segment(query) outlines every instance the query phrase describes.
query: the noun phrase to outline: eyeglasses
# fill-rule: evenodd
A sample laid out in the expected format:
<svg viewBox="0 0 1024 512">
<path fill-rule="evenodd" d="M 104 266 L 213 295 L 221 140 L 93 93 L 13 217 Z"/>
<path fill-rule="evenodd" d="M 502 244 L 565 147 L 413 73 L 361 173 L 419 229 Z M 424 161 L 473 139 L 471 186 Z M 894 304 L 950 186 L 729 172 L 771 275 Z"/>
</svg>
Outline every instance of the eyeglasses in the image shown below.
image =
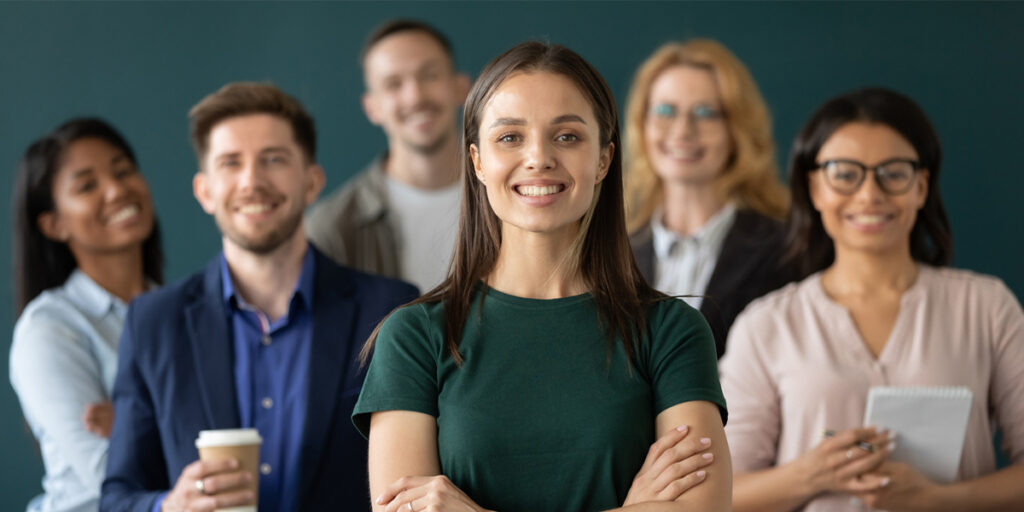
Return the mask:
<svg viewBox="0 0 1024 512">
<path fill-rule="evenodd" d="M 891 195 L 898 195 L 908 192 L 914 183 L 914 177 L 920 168 L 920 163 L 915 160 L 903 158 L 893 158 L 871 167 L 855 160 L 841 159 L 829 160 L 819 163 L 818 170 L 823 171 L 826 183 L 836 192 L 845 195 L 852 195 L 859 189 L 865 180 L 868 171 L 873 171 L 875 182 L 884 193 Z"/>
<path fill-rule="evenodd" d="M 719 120 L 724 117 L 724 113 L 721 109 L 705 104 L 697 104 L 685 112 L 681 112 L 679 108 L 672 104 L 668 103 L 659 103 L 652 106 L 649 111 L 648 118 L 660 127 L 664 128 L 674 123 L 681 114 L 686 116 L 687 121 L 697 124 L 710 121 Z"/>
</svg>

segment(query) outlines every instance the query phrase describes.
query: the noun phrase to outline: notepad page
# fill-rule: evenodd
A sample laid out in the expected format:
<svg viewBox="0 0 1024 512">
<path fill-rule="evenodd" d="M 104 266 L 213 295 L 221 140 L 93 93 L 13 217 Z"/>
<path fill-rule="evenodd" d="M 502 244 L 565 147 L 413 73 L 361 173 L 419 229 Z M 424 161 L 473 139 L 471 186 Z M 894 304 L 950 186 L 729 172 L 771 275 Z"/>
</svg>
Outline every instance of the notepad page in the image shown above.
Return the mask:
<svg viewBox="0 0 1024 512">
<path fill-rule="evenodd" d="M 865 425 L 884 427 L 896 432 L 896 449 L 889 459 L 908 463 L 937 483 L 950 483 L 956 480 L 968 422 L 973 393 L 967 387 L 887 387 L 877 386 L 870 389 L 865 415 Z"/>
</svg>

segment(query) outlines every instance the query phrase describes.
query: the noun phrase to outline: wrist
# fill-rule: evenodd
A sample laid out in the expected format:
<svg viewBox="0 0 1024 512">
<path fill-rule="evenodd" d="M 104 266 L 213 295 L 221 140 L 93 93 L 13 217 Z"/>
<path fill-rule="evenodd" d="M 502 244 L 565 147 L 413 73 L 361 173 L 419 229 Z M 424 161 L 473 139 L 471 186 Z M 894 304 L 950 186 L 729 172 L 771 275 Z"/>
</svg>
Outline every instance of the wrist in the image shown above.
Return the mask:
<svg viewBox="0 0 1024 512">
<path fill-rule="evenodd" d="M 929 490 L 924 501 L 928 504 L 924 510 L 939 512 L 952 512 L 970 509 L 970 505 L 965 503 L 962 486 L 955 484 L 944 485 L 936 484 Z"/>
<path fill-rule="evenodd" d="M 782 465 L 779 469 L 783 471 L 785 481 L 790 483 L 790 488 L 794 490 L 795 494 L 803 501 L 807 500 L 827 490 L 821 480 L 815 477 L 815 472 L 808 469 L 801 459 L 795 459 L 789 463 Z"/>
</svg>

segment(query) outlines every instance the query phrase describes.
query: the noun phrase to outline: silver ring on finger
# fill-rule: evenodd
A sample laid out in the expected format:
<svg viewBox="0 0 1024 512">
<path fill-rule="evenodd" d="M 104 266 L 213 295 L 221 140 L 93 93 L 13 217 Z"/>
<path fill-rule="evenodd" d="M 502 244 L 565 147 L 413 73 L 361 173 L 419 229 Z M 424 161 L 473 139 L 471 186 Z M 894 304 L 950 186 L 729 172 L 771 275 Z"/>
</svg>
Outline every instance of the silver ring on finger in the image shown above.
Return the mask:
<svg viewBox="0 0 1024 512">
<path fill-rule="evenodd" d="M 849 449 L 845 452 L 845 456 L 847 460 L 853 459 L 854 455 L 853 448 Z"/>
<path fill-rule="evenodd" d="M 204 483 L 202 478 L 196 480 L 195 485 L 196 488 L 201 495 L 205 495 L 207 494 Z"/>
<path fill-rule="evenodd" d="M 412 501 L 411 501 L 407 503 L 408 508 L 410 512 L 414 512 L 414 509 L 412 505 Z"/>
</svg>

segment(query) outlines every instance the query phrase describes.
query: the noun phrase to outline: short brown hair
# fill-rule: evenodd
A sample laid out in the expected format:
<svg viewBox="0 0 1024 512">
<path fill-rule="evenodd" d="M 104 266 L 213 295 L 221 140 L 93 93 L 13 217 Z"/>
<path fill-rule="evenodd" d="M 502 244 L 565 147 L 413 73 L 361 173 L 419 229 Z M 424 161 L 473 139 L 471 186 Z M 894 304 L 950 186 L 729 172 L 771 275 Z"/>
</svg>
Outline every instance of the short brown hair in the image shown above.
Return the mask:
<svg viewBox="0 0 1024 512">
<path fill-rule="evenodd" d="M 316 161 L 316 132 L 314 120 L 298 100 L 268 83 L 242 82 L 233 82 L 225 85 L 217 91 L 207 96 L 189 110 L 191 141 L 197 157 L 201 163 L 208 149 L 208 137 L 214 126 L 228 118 L 249 114 L 264 113 L 279 116 L 291 125 L 294 139 L 303 152 L 307 162 L 312 163 Z"/>
<path fill-rule="evenodd" d="M 365 66 L 366 57 L 376 44 L 394 34 L 411 31 L 424 33 L 432 38 L 440 45 L 451 62 L 453 70 L 455 60 L 454 51 L 449 39 L 437 29 L 430 25 L 418 20 L 400 18 L 388 21 L 376 27 L 367 37 L 360 52 L 360 65 Z"/>
<path fill-rule="evenodd" d="M 626 205 L 627 223 L 630 230 L 640 229 L 649 222 L 653 213 L 663 202 L 662 180 L 654 170 L 646 153 L 644 124 L 649 108 L 650 89 L 654 81 L 668 68 L 682 65 L 710 71 L 714 76 L 720 91 L 728 128 L 733 144 L 733 152 L 726 166 L 715 180 L 715 192 L 724 200 L 735 200 L 742 206 L 775 218 L 784 216 L 788 206 L 787 191 L 780 182 L 776 163 L 769 110 L 752 77 L 741 61 L 719 42 L 706 39 L 694 39 L 684 43 L 671 42 L 662 46 L 640 66 L 635 76 L 627 101 L 625 127 Z"/>
</svg>

